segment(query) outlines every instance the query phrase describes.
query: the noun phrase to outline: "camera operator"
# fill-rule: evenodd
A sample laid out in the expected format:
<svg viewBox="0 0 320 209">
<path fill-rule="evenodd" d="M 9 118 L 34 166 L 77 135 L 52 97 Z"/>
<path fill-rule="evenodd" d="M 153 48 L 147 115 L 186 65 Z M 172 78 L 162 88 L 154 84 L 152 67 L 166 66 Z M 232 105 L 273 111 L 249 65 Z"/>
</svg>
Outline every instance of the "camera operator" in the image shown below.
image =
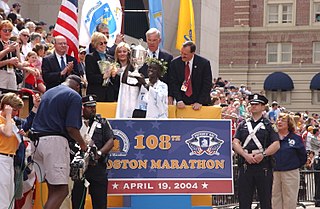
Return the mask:
<svg viewBox="0 0 320 209">
<path fill-rule="evenodd" d="M 94 144 L 97 149 L 95 159 L 90 162 L 87 170 L 85 173 L 85 179 L 90 183 L 89 188 L 89 192 L 91 196 L 92 200 L 92 205 L 93 209 L 99 209 L 106 208 L 107 202 L 107 175 L 106 162 L 108 158 L 108 152 L 112 149 L 114 136 L 111 127 L 106 119 L 96 115 L 96 95 L 88 95 L 82 98 L 83 108 L 83 125 L 80 131 L 81 131 L 82 135 L 89 144 Z M 83 209 L 86 195 L 86 188 L 84 184 L 86 180 L 79 180 L 74 182 L 74 186 L 72 192 L 72 208 L 76 208 Z"/>
<path fill-rule="evenodd" d="M 58 209 L 68 193 L 68 184 L 70 169 L 70 153 L 69 142 L 74 142 L 74 140 L 78 143 L 83 151 L 86 151 L 87 146 L 80 133 L 80 129 L 82 124 L 81 114 L 82 108 L 81 96 L 79 94 L 81 80 L 79 76 L 73 75 L 69 75 L 64 83 L 46 91 L 43 96 L 36 115 L 33 122 L 32 129 L 34 133 L 32 138 L 35 142 L 34 160 L 36 163 L 35 168 L 39 182 L 46 180 L 48 188 L 48 199 L 43 208 L 50 209 Z"/>
</svg>

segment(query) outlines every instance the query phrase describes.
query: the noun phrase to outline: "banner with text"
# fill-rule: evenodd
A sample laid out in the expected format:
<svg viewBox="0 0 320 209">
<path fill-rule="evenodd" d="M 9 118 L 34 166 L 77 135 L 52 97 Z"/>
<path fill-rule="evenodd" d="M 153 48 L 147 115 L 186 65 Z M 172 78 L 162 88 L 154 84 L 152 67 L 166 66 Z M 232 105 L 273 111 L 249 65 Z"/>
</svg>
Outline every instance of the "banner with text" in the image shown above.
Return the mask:
<svg viewBox="0 0 320 209">
<path fill-rule="evenodd" d="M 227 120 L 119 120 L 113 120 L 109 119 L 110 123 L 113 129 L 116 139 L 107 164 L 109 170 L 108 175 L 109 179 L 108 188 L 108 194 L 118 195 L 147 194 L 233 194 L 232 152 L 231 147 L 231 121 Z"/>
</svg>

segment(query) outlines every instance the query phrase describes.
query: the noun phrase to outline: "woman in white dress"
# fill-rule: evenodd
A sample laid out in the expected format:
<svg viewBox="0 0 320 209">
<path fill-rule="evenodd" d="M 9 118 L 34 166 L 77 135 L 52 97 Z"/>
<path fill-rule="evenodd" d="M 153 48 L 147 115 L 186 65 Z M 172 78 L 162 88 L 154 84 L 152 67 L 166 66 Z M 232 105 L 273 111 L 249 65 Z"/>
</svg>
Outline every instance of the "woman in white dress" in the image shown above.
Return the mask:
<svg viewBox="0 0 320 209">
<path fill-rule="evenodd" d="M 130 46 L 126 43 L 122 42 L 117 45 L 115 52 L 115 60 L 119 63 L 121 67 L 119 71 L 120 75 L 120 85 L 118 99 L 117 103 L 116 118 L 131 118 L 136 105 L 140 88 L 137 79 L 133 77 L 129 76 L 134 70 L 133 66 L 130 63 Z"/>
</svg>

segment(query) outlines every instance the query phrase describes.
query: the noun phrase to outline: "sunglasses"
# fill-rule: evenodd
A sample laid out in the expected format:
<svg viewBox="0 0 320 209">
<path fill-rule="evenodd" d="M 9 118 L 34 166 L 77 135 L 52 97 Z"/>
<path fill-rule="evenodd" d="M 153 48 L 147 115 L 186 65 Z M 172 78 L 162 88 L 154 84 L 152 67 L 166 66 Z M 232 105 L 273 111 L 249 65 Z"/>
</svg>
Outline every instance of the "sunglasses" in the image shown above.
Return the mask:
<svg viewBox="0 0 320 209">
<path fill-rule="evenodd" d="M 6 33 L 10 32 L 11 34 L 12 30 L 13 29 L 2 29 L 2 32 Z"/>
<path fill-rule="evenodd" d="M 29 37 L 29 35 L 27 34 L 20 34 L 25 37 Z"/>
<path fill-rule="evenodd" d="M 102 45 L 107 45 L 107 44 L 106 40 L 105 42 L 101 42 L 99 43 L 100 47 Z"/>
</svg>

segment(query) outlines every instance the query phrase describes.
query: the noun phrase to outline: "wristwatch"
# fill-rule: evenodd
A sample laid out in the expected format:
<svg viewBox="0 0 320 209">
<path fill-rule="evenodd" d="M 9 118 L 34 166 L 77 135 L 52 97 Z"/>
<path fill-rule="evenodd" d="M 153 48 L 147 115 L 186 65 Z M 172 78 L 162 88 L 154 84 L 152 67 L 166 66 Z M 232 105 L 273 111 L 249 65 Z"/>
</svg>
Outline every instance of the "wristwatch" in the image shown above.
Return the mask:
<svg viewBox="0 0 320 209">
<path fill-rule="evenodd" d="M 102 156 L 102 152 L 99 150 L 98 149 L 97 154 L 100 158 Z"/>
<path fill-rule="evenodd" d="M 266 153 L 265 152 L 265 151 L 262 152 L 263 156 L 263 157 L 267 157 Z"/>
</svg>

